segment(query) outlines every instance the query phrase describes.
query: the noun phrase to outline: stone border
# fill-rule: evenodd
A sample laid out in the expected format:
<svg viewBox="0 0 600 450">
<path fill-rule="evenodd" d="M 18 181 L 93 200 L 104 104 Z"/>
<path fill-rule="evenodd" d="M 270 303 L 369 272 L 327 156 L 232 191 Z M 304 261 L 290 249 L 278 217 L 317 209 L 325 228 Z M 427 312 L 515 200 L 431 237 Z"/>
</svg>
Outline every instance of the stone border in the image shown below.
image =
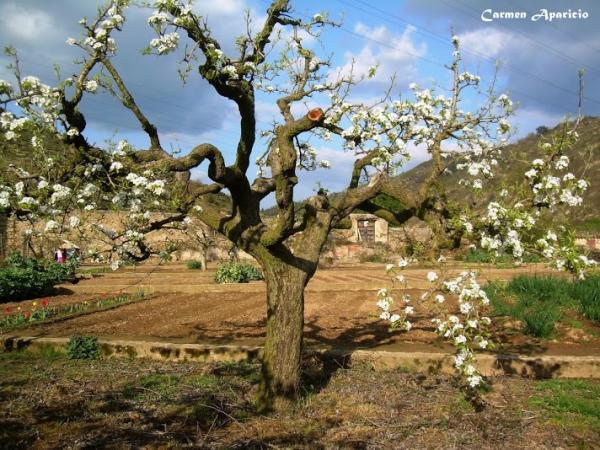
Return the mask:
<svg viewBox="0 0 600 450">
<path fill-rule="evenodd" d="M 100 350 L 103 356 L 113 357 L 142 358 L 171 361 L 195 361 L 204 362 L 245 361 L 252 362 L 260 360 L 262 352 L 262 347 L 227 345 L 181 344 L 158 342 L 102 339 L 98 339 Z M 9 351 L 27 349 L 34 351 L 50 348 L 63 352 L 70 338 L 56 337 L 5 336 L 0 338 L 0 342 L 4 351 Z"/>
<path fill-rule="evenodd" d="M 539 379 L 558 378 L 600 378 L 600 357 L 596 356 L 544 355 L 535 356 L 496 354 L 487 353 L 476 355 L 477 366 L 483 376 L 520 376 Z M 455 370 L 453 366 L 453 356 L 447 353 L 410 352 L 373 351 L 367 350 L 355 350 L 350 356 L 353 362 L 367 363 L 375 370 L 402 368 L 418 372 L 454 374 Z"/>
<path fill-rule="evenodd" d="M 102 355 L 112 357 L 141 358 L 168 361 L 230 362 L 259 362 L 262 354 L 262 346 L 257 346 L 167 343 L 163 342 L 99 339 Z M 513 375 L 539 379 L 558 378 L 600 378 L 600 356 L 541 355 L 537 356 L 511 355 L 497 355 L 489 354 L 477 354 L 477 365 L 484 376 L 500 376 Z M 402 369 L 416 372 L 454 374 L 453 359 L 451 354 L 442 352 L 361 350 L 347 351 L 337 351 L 309 349 L 309 352 L 321 357 L 341 361 L 343 365 L 365 364 L 376 370 Z M 2 336 L 0 340 L 4 351 L 18 350 L 27 348 L 34 351 L 50 348 L 64 352 L 69 338 L 46 337 Z"/>
</svg>

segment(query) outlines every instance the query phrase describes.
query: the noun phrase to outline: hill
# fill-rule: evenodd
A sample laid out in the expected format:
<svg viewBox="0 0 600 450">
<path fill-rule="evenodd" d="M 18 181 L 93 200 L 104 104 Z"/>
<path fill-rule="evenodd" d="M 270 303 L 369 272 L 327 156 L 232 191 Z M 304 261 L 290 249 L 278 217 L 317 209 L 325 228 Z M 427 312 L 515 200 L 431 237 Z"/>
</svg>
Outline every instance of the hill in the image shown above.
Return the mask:
<svg viewBox="0 0 600 450">
<path fill-rule="evenodd" d="M 575 209 L 573 217 L 555 217 L 561 220 L 569 220 L 578 230 L 593 233 L 600 233 L 600 178 L 600 117 L 585 117 L 578 126 L 579 139 L 576 145 L 565 153 L 571 161 L 570 171 L 577 176 L 583 176 L 592 184 L 584 196 L 583 206 Z M 468 189 L 458 183 L 465 173 L 454 171 L 443 175 L 440 180 L 450 200 L 462 203 L 466 200 L 473 204 L 482 206 L 492 201 L 503 187 L 513 185 L 523 179 L 523 175 L 526 170 L 526 164 L 539 156 L 538 144 L 549 139 L 551 133 L 558 130 L 560 125 L 551 130 L 541 126 L 542 133 L 533 133 L 505 147 L 497 176 L 489 181 L 484 192 L 477 197 Z M 417 186 L 424 181 L 429 172 L 431 164 L 429 160 L 397 176 L 397 180 L 411 186 Z M 401 204 L 392 198 L 382 195 L 374 200 L 377 205 L 401 209 Z M 267 217 L 275 215 L 277 210 L 274 206 L 261 212 Z M 295 206 L 300 207 L 303 202 L 297 202 Z"/>
</svg>

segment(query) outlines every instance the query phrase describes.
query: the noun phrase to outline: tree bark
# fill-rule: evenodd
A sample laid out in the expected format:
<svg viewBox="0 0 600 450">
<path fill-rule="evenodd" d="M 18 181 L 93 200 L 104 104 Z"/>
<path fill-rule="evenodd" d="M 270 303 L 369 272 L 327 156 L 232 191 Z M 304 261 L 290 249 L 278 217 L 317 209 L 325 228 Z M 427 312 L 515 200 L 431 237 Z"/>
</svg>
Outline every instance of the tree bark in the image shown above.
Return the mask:
<svg viewBox="0 0 600 450">
<path fill-rule="evenodd" d="M 266 336 L 262 366 L 262 379 L 259 393 L 258 406 L 260 410 L 265 411 L 284 408 L 297 397 L 300 385 L 300 369 L 303 340 L 304 310 L 304 289 L 310 277 L 309 273 L 274 257 L 269 263 L 263 265 L 264 274 L 267 286 L 267 313 Z"/>
<path fill-rule="evenodd" d="M 201 252 L 200 257 L 201 269 L 202 271 L 206 271 L 207 269 L 207 257 L 208 249 L 202 249 Z"/>
</svg>

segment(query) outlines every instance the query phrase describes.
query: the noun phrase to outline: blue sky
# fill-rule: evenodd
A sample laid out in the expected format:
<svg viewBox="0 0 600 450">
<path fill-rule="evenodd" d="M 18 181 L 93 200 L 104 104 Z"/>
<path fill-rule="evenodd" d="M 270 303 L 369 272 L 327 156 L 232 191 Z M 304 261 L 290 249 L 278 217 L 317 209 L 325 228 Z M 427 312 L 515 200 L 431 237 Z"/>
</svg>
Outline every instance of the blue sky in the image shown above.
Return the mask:
<svg viewBox="0 0 600 450">
<path fill-rule="evenodd" d="M 413 81 L 424 87 L 447 86 L 448 72 L 444 67 L 452 56 L 449 40 L 451 29 L 462 39 L 465 69 L 481 75 L 484 84 L 490 80 L 497 62 L 501 64 L 497 86 L 500 92 L 508 92 L 520 105 L 513 122 L 520 137 L 541 125 L 553 125 L 567 114 L 576 112 L 577 68 L 586 69 L 584 113 L 594 115 L 600 113 L 600 19 L 600 2 L 582 1 L 531 0 L 526 3 L 513 0 L 490 1 L 476 0 L 412 0 L 398 1 L 332 0 L 328 2 L 306 0 L 291 2 L 300 18 L 328 10 L 330 18 L 343 20 L 343 27 L 325 31 L 321 44 L 313 41 L 312 48 L 323 56 L 332 55 L 334 66 L 345 66 L 353 57 L 359 70 L 378 62 L 380 67 L 377 77 L 357 88 L 355 98 L 373 99 L 382 93 L 392 72 L 398 76 L 397 94 L 406 93 L 408 84 Z M 183 153 L 200 143 L 210 142 L 218 146 L 229 160 L 233 155 L 238 132 L 236 110 L 194 73 L 183 87 L 177 75 L 178 54 L 160 57 L 140 55 L 154 35 L 145 22 L 151 11 L 132 8 L 123 32 L 116 35 L 120 50 L 114 62 L 147 116 L 158 126 L 164 144 Z M 37 76 L 47 83 L 53 83 L 52 63 L 59 63 L 64 77 L 76 71 L 73 61 L 79 55 L 78 49 L 65 45 L 66 37 L 79 37 L 78 20 L 84 16 L 92 17 L 100 0 L 0 0 L 0 45 L 12 44 L 19 50 L 23 73 Z M 133 117 L 108 95 L 96 94 L 85 99 L 81 107 L 90 122 L 85 135 L 100 146 L 107 139 L 127 139 L 141 148 L 147 145 L 146 136 L 140 132 Z M 232 51 L 235 37 L 243 32 L 243 11 L 248 8 L 259 24 L 269 3 L 263 0 L 196 0 L 194 9 L 205 16 L 215 36 L 227 50 Z M 318 183 L 334 191 L 342 189 L 347 182 L 353 157 L 331 143 L 321 147 L 322 157 L 332 161 L 334 167 L 301 174 L 297 194 L 298 199 L 308 196 Z M 259 127 L 265 127 L 276 117 L 275 97 L 261 94 L 257 100 Z M 551 12 L 580 9 L 589 15 L 588 19 L 530 20 L 542 7 Z M 498 19 L 487 23 L 480 16 L 485 9 L 508 12 L 525 11 L 528 19 Z M 416 148 L 410 167 L 426 159 L 428 154 Z M 205 181 L 205 166 L 194 171 L 194 176 Z M 465 108 L 476 105 L 478 98 L 471 96 L 465 100 Z M 264 142 L 258 142 L 254 153 L 262 154 Z M 0 78 L 11 78 L 5 70 L 0 69 Z"/>
</svg>

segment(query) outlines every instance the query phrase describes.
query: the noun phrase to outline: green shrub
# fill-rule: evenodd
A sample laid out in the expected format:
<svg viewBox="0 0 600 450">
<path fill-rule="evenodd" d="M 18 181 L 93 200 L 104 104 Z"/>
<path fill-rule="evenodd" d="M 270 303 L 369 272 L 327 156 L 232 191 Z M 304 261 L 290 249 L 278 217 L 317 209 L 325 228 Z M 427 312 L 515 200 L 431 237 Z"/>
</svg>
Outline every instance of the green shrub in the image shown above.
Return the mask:
<svg viewBox="0 0 600 450">
<path fill-rule="evenodd" d="M 32 258 L 26 258 L 15 252 L 5 260 L 5 267 L 0 268 L 0 301 L 11 301 L 28 299 L 42 296 L 48 294 L 56 284 L 59 284 L 73 278 L 76 270 L 76 260 L 71 260 L 65 264 L 60 264 L 46 260 L 40 260 Z"/>
<path fill-rule="evenodd" d="M 93 336 L 77 335 L 73 335 L 70 339 L 67 345 L 67 354 L 69 359 L 97 359 L 100 355 L 100 351 L 97 337 Z"/>
<path fill-rule="evenodd" d="M 523 332 L 528 335 L 544 338 L 549 337 L 554 330 L 556 321 L 560 320 L 562 316 L 562 309 L 572 301 L 568 295 L 569 283 L 565 278 L 541 277 L 533 277 L 525 275 L 521 275 L 504 284 L 498 283 L 487 283 L 486 292 L 489 296 L 491 305 L 496 315 L 510 316 L 523 322 Z"/>
<path fill-rule="evenodd" d="M 490 252 L 485 250 L 477 249 L 469 249 L 469 251 L 463 255 L 463 261 L 470 263 L 489 263 L 494 262 L 494 255 Z"/>
<path fill-rule="evenodd" d="M 484 290 L 489 298 L 492 309 L 495 316 L 513 316 L 514 304 L 506 300 L 507 294 L 506 282 L 495 280 L 491 280 L 484 286 Z"/>
<path fill-rule="evenodd" d="M 545 338 L 550 336 L 554 329 L 556 321 L 562 317 L 562 313 L 559 306 L 550 302 L 544 302 L 543 299 L 529 294 L 520 293 L 520 294 L 514 292 L 510 283 L 503 285 L 498 282 L 491 282 L 484 288 L 487 294 L 495 316 L 510 316 L 523 322 L 523 332 L 528 335 Z"/>
<path fill-rule="evenodd" d="M 363 251 L 358 254 L 358 258 L 360 263 L 364 263 L 368 262 L 375 263 L 383 263 L 387 262 L 387 257 L 378 252 L 372 253 L 366 252 L 368 251 Z"/>
<path fill-rule="evenodd" d="M 186 262 L 186 267 L 191 270 L 195 270 L 202 269 L 202 263 L 196 260 L 191 260 Z"/>
<path fill-rule="evenodd" d="M 246 283 L 250 281 L 263 279 L 262 273 L 252 265 L 246 263 L 232 262 L 220 264 L 215 274 L 215 281 L 220 284 L 225 283 Z"/>
<path fill-rule="evenodd" d="M 593 218 L 585 221 L 579 224 L 575 225 L 577 230 L 592 233 L 596 233 L 600 232 L 600 218 Z"/>
</svg>

